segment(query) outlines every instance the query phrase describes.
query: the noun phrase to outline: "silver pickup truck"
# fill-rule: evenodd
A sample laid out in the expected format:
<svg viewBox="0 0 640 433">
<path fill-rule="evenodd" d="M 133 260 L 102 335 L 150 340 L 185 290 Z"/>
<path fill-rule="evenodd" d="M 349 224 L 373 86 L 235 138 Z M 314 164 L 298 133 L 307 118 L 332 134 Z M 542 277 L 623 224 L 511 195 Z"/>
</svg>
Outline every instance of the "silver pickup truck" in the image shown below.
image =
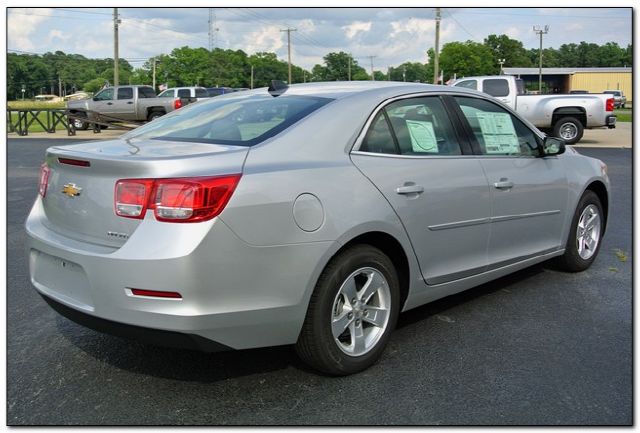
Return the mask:
<svg viewBox="0 0 640 433">
<path fill-rule="evenodd" d="M 86 130 L 93 120 L 99 122 L 108 123 L 117 119 L 135 121 L 150 121 L 182 106 L 189 102 L 181 98 L 158 98 L 151 86 L 135 85 L 109 87 L 100 91 L 90 99 L 67 101 L 67 108 L 70 114 L 79 116 L 73 119 L 76 129 Z"/>
<path fill-rule="evenodd" d="M 563 138 L 567 144 L 577 143 L 583 136 L 584 128 L 588 129 L 602 127 L 615 128 L 616 122 L 616 117 L 613 113 L 614 107 L 614 99 L 612 95 L 598 94 L 572 94 L 528 95 L 524 94 L 524 82 L 513 76 L 489 76 L 467 77 L 456 80 L 450 85 L 468 88 L 481 91 L 494 97 L 508 106 L 524 117 L 541 130 L 552 136 Z"/>
</svg>

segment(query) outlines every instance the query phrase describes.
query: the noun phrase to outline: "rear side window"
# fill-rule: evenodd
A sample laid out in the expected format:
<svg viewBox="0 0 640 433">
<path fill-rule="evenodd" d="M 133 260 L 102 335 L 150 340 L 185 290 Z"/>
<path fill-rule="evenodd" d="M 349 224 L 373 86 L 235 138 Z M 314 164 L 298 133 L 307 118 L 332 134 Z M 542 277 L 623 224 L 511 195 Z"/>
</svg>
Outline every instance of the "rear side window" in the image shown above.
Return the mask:
<svg viewBox="0 0 640 433">
<path fill-rule="evenodd" d="M 388 153 L 392 154 L 433 156 L 442 155 L 461 155 L 461 149 L 451 122 L 440 98 L 436 97 L 424 97 L 401 100 L 390 104 L 380 112 L 367 133 L 360 150 L 376 153 Z"/>
<path fill-rule="evenodd" d="M 203 88 L 196 88 L 195 91 L 195 97 L 198 98 L 204 98 L 208 97 L 208 92 Z"/>
<path fill-rule="evenodd" d="M 139 87 L 138 90 L 138 97 L 141 98 L 155 98 L 156 96 L 155 91 L 150 87 Z"/>
<path fill-rule="evenodd" d="M 483 92 L 495 97 L 503 97 L 509 95 L 509 90 L 508 81 L 505 79 L 487 79 L 483 81 Z"/>
<path fill-rule="evenodd" d="M 470 89 L 475 90 L 477 90 L 477 81 L 475 80 L 464 80 L 454 85 L 457 87 L 461 87 Z"/>
<path fill-rule="evenodd" d="M 180 98 L 187 98 L 191 97 L 191 93 L 190 89 L 178 89 L 177 96 Z"/>
<path fill-rule="evenodd" d="M 117 99 L 120 100 L 133 99 L 133 89 L 131 88 L 119 88 L 117 92 Z"/>
<path fill-rule="evenodd" d="M 198 142 L 244 146 L 253 146 L 281 132 L 321 107 L 333 100 L 328 98 L 294 95 L 284 95 L 277 97 L 257 95 L 249 98 L 220 99 L 214 98 L 182 108 L 155 120 L 127 134 L 127 138 L 153 139 L 172 141 Z"/>
<path fill-rule="evenodd" d="M 208 95 L 212 97 L 221 95 L 225 93 L 224 89 L 220 88 L 209 88 L 211 89 L 207 89 Z"/>
</svg>

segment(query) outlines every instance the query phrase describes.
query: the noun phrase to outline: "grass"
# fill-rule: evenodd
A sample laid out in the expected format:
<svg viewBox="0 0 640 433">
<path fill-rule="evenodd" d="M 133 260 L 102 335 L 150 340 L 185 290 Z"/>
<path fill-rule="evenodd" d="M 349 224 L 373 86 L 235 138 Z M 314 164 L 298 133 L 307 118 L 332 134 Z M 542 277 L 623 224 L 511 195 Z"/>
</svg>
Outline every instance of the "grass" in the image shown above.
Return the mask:
<svg viewBox="0 0 640 433">
<path fill-rule="evenodd" d="M 49 109 L 65 109 L 65 102 L 56 102 L 52 103 L 46 102 L 39 102 L 26 100 L 24 101 L 7 101 L 7 108 L 12 109 L 28 110 Z"/>
<path fill-rule="evenodd" d="M 614 113 L 617 117 L 617 122 L 631 122 L 632 120 L 632 111 L 628 109 L 618 109 L 614 111 Z"/>
</svg>

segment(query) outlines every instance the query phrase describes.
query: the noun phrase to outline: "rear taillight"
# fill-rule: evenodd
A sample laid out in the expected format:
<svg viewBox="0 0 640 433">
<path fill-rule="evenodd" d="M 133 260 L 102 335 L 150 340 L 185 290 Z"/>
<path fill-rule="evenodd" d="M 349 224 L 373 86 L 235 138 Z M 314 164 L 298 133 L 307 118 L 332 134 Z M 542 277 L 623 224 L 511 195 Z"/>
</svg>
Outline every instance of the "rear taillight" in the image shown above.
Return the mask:
<svg viewBox="0 0 640 433">
<path fill-rule="evenodd" d="M 44 162 L 41 166 L 40 170 L 39 187 L 39 192 L 40 196 L 45 197 L 47 191 L 48 183 L 50 173 L 50 169 Z"/>
<path fill-rule="evenodd" d="M 120 180 L 116 183 L 115 194 L 115 213 L 120 216 L 139 219 L 143 219 L 153 188 L 154 181 L 150 179 L 130 179 L 128 180 Z"/>
<path fill-rule="evenodd" d="M 120 216 L 140 219 L 144 218 L 147 209 L 153 209 L 156 220 L 168 222 L 196 222 L 209 220 L 220 214 L 228 202 L 237 185 L 241 174 L 225 176 L 165 179 L 128 179 L 120 180 L 116 183 L 115 194 L 115 213 Z"/>
<path fill-rule="evenodd" d="M 606 111 L 609 112 L 614 111 L 614 98 L 610 98 L 606 100 Z"/>
<path fill-rule="evenodd" d="M 175 98 L 174 105 L 174 109 L 178 109 L 182 107 L 182 102 L 180 98 L 176 99 Z"/>
</svg>

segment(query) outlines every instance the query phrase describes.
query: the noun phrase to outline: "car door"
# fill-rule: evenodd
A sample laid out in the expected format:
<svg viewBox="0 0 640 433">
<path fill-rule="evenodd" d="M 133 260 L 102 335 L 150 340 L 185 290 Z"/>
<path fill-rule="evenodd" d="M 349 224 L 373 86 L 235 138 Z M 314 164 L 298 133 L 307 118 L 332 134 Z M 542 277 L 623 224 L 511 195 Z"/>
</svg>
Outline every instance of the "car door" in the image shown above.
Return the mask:
<svg viewBox="0 0 640 433">
<path fill-rule="evenodd" d="M 491 233 L 489 243 L 489 269 L 496 268 L 534 256 L 553 251 L 562 247 L 561 235 L 567 206 L 568 188 L 564 165 L 559 156 L 540 157 L 541 139 L 514 114 L 493 101 L 477 97 L 456 96 L 455 100 L 460 108 L 463 118 L 467 121 L 465 128 L 471 137 L 472 145 L 485 172 L 490 186 L 492 207 L 491 220 Z"/>
<path fill-rule="evenodd" d="M 488 264 L 487 249 L 489 237 L 490 191 L 480 161 L 472 155 L 470 144 L 459 136 L 454 126 L 458 120 L 452 121 L 446 98 L 434 96 L 398 99 L 378 110 L 351 155 L 353 162 L 380 191 L 392 206 L 406 229 L 427 284 L 440 284 L 483 272 Z"/>
<path fill-rule="evenodd" d="M 113 116 L 114 88 L 106 88 L 96 94 L 93 99 L 93 109 L 96 113 L 103 114 L 109 116 Z"/>
<path fill-rule="evenodd" d="M 113 116 L 119 118 L 128 120 L 135 119 L 134 88 L 130 87 L 119 87 L 117 90 L 117 99 L 114 105 L 114 112 Z"/>
</svg>

